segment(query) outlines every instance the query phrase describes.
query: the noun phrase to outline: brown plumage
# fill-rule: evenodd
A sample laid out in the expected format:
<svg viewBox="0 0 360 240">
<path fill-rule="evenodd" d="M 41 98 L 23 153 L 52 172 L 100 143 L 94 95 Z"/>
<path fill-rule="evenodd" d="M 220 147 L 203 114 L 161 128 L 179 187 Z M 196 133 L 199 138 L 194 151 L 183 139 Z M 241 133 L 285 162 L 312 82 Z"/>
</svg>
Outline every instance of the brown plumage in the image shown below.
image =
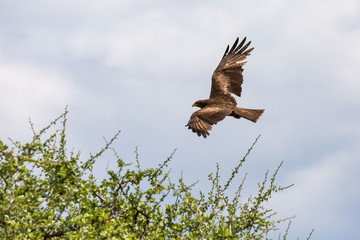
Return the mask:
<svg viewBox="0 0 360 240">
<path fill-rule="evenodd" d="M 240 97 L 242 89 L 241 86 L 243 82 L 243 65 L 247 62 L 243 62 L 254 48 L 247 49 L 251 42 L 246 43 L 246 37 L 238 45 L 239 39 L 238 37 L 229 51 L 229 46 L 228 44 L 222 59 L 213 74 L 211 91 L 209 99 L 196 101 L 193 105 L 202 108 L 192 114 L 188 123 L 186 126 L 199 136 L 207 137 L 213 125 L 222 120 L 227 116 L 231 116 L 238 119 L 242 117 L 251 121 L 256 122 L 264 112 L 263 108 L 262 110 L 239 108 L 238 109 L 236 99 L 230 94 L 234 94 Z"/>
</svg>

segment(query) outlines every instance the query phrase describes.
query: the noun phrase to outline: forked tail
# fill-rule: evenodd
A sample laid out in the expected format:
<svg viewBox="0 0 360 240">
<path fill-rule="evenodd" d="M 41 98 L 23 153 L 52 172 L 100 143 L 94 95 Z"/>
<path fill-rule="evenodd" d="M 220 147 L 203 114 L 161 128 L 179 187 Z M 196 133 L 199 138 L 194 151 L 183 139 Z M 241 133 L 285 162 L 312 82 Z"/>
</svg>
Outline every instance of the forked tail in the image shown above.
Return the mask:
<svg viewBox="0 0 360 240">
<path fill-rule="evenodd" d="M 242 117 L 253 122 L 256 122 L 260 117 L 263 113 L 264 111 L 263 109 L 257 110 L 259 109 L 251 109 L 239 108 L 237 106 L 233 112 L 232 116 L 236 117 L 234 118 L 238 118 Z"/>
</svg>

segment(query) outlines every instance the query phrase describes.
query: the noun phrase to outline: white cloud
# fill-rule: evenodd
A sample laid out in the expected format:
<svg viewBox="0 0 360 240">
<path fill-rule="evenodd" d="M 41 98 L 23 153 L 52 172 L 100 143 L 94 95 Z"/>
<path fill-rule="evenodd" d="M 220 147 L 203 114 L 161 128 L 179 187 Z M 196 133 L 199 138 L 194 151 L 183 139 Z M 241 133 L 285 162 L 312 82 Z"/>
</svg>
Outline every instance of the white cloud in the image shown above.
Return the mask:
<svg viewBox="0 0 360 240">
<path fill-rule="evenodd" d="M 48 123 L 49 117 L 53 114 L 57 115 L 62 112 L 65 106 L 73 101 L 77 91 L 71 81 L 70 77 L 56 70 L 29 64 L 19 63 L 4 63 L 3 60 L 0 64 L 0 106 L 2 114 L 0 116 L 2 124 L 10 128 L 3 128 L 1 134 L 3 136 L 14 132 L 21 131 L 24 129 L 24 121 L 30 116 L 35 119 L 35 122 Z"/>
<path fill-rule="evenodd" d="M 298 215 L 295 220 L 297 228 L 299 227 L 307 231 L 313 227 L 317 228 L 320 232 L 328 230 L 329 232 L 335 226 L 349 230 L 352 226 L 348 224 L 352 217 L 348 216 L 347 207 L 353 203 L 360 201 L 360 190 L 357 183 L 360 183 L 360 176 L 358 172 L 360 169 L 360 151 L 349 148 L 336 153 L 332 153 L 318 161 L 303 169 L 287 172 L 287 176 L 283 182 L 288 184 L 294 183 L 293 187 L 275 195 L 270 202 L 270 206 L 277 210 L 283 216 L 289 216 Z"/>
</svg>

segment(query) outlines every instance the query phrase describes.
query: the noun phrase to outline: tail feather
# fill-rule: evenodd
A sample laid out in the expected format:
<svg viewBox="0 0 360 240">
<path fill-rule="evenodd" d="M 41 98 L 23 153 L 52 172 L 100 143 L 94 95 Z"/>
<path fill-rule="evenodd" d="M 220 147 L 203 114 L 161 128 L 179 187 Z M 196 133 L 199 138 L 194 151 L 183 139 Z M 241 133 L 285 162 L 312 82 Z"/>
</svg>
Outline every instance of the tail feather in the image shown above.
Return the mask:
<svg viewBox="0 0 360 240">
<path fill-rule="evenodd" d="M 242 117 L 253 122 L 255 122 L 260 118 L 264 111 L 264 109 L 251 109 L 239 108 L 237 106 L 233 112 L 232 116 L 236 117 L 234 118 L 238 118 Z"/>
</svg>

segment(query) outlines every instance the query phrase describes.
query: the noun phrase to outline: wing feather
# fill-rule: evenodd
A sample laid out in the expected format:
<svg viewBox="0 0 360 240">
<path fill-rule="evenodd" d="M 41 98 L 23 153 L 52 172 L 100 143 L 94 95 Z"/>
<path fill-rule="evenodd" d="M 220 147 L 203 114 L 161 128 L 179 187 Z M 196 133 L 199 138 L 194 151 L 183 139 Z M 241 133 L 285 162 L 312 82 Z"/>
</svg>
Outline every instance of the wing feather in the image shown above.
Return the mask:
<svg viewBox="0 0 360 240">
<path fill-rule="evenodd" d="M 229 45 L 227 45 L 227 47 L 223 56 L 223 58 L 226 56 L 229 50 Z"/>
<path fill-rule="evenodd" d="M 224 55 L 218 66 L 214 72 L 212 78 L 212 85 L 211 89 L 210 98 L 221 98 L 229 100 L 235 102 L 235 99 L 231 95 L 231 93 L 241 97 L 241 93 L 242 89 L 241 86 L 243 82 L 243 67 L 246 62 L 244 61 L 254 48 L 246 49 L 251 45 L 251 41 L 245 44 L 246 40 L 246 36 L 238 45 L 239 38 L 238 37 L 229 51 L 229 44 L 227 47 Z"/>
<path fill-rule="evenodd" d="M 239 38 L 237 38 L 234 43 L 232 47 L 229 52 L 230 54 L 234 52 L 233 51 L 237 45 L 239 40 Z"/>
<path fill-rule="evenodd" d="M 243 46 L 246 41 L 246 36 L 241 42 L 237 48 L 236 48 L 234 52 L 240 51 L 238 50 Z"/>
</svg>

